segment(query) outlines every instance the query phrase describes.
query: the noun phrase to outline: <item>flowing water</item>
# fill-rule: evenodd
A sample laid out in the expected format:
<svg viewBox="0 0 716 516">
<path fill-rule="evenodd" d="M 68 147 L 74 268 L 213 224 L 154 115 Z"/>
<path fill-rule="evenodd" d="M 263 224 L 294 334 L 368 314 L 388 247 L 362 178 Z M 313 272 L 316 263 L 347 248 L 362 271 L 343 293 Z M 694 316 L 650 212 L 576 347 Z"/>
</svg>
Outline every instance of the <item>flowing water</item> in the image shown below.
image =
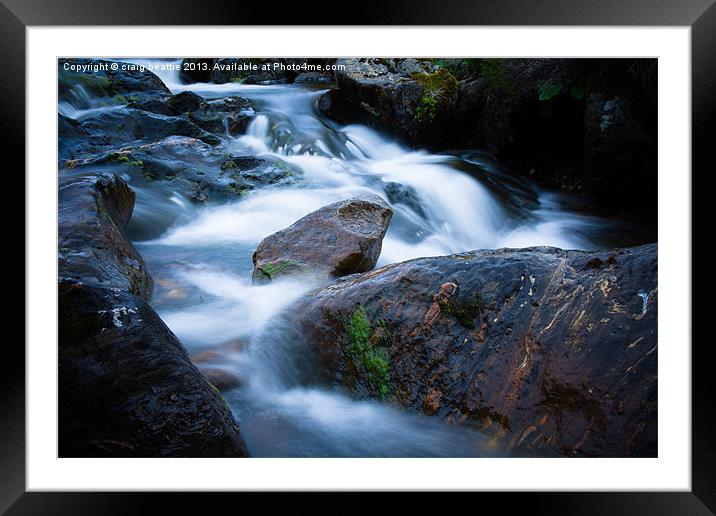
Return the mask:
<svg viewBox="0 0 716 516">
<path fill-rule="evenodd" d="M 174 93 L 189 89 L 208 99 L 239 95 L 253 100 L 258 110 L 245 135 L 225 139 L 224 149 L 236 155 L 259 155 L 283 162 L 297 177 L 295 185 L 257 189 L 232 202 L 198 208 L 165 187 L 131 183 L 138 195 L 131 228 L 136 240 L 148 226 L 161 237 L 135 242 L 156 281 L 153 306 L 192 354 L 219 350 L 213 365 L 239 374 L 243 385 L 225 393 L 252 456 L 494 456 L 503 454 L 492 441 L 473 428 L 407 412 L 377 401 L 357 401 L 338 388 L 314 385 L 308 380 L 311 367 L 283 339 L 274 317 L 314 286 L 289 278 L 258 286 L 251 285 L 252 254 L 260 240 L 324 205 L 370 191 L 390 200 L 395 213 L 384 241 L 378 266 L 423 256 L 436 256 L 474 249 L 544 245 L 576 249 L 593 249 L 630 243 L 630 232 L 622 224 L 566 210 L 564 196 L 541 191 L 525 180 L 512 178 L 491 156 L 475 151 L 434 154 L 402 147 L 388 136 L 361 125 L 341 126 L 320 116 L 314 103 L 322 91 L 305 86 L 248 86 L 237 84 L 179 84 L 177 72 L 158 73 Z M 101 107 L 84 98 L 83 111 L 66 104 L 59 110 L 78 119 Z"/>
</svg>

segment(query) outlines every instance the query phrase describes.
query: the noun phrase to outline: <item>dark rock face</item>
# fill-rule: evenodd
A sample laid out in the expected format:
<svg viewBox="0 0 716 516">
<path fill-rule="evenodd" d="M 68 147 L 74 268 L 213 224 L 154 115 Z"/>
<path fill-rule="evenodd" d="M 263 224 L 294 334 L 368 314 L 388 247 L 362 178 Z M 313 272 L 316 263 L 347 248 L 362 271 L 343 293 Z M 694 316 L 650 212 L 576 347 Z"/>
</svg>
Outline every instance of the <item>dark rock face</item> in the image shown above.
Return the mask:
<svg viewBox="0 0 716 516">
<path fill-rule="evenodd" d="M 373 194 L 338 202 L 324 207 L 306 216 L 289 227 L 265 238 L 258 246 L 253 256 L 254 271 L 253 276 L 254 281 L 266 281 L 285 274 L 306 274 L 320 277 L 325 275 L 338 276 L 371 270 L 379 258 L 383 240 L 394 211 L 379 197 Z"/>
<path fill-rule="evenodd" d="M 218 393 L 191 363 L 184 347 L 147 303 L 152 282 L 141 258 L 123 233 L 133 210 L 134 194 L 120 178 L 101 176 L 61 181 L 59 196 L 59 454 L 63 457 L 121 456 L 142 457 L 199 456 L 246 456 L 246 450 L 232 414 Z"/>
<path fill-rule="evenodd" d="M 409 60 L 400 61 L 396 64 L 395 60 L 375 60 L 339 59 L 336 64 L 345 66 L 343 70 L 336 71 L 336 78 L 341 98 L 337 98 L 337 94 L 329 92 L 325 99 L 321 99 L 318 105 L 327 115 L 344 123 L 357 121 L 392 132 L 410 143 L 416 143 L 430 138 L 427 133 L 438 131 L 443 122 L 443 113 L 451 109 L 457 98 L 457 81 L 446 71 L 437 70 L 432 64 Z"/>
<path fill-rule="evenodd" d="M 335 63 L 343 68 L 336 71 L 337 90 L 330 90 L 318 100 L 317 106 L 324 114 L 345 124 L 359 122 L 390 132 L 412 145 L 418 146 L 433 145 L 440 133 L 435 126 L 443 126 L 446 117 L 452 118 L 459 98 L 459 84 L 446 67 L 440 72 L 440 67 L 430 61 L 418 61 L 414 59 L 340 59 Z"/>
<path fill-rule="evenodd" d="M 208 82 L 210 81 L 212 69 L 216 59 L 212 58 L 186 58 L 181 61 L 180 77 L 181 81 L 187 84 L 201 82 Z"/>
<path fill-rule="evenodd" d="M 474 419 L 506 445 L 526 452 L 555 452 L 568 456 L 657 456 L 657 245 L 653 245 L 602 252 L 563 251 L 553 248 L 531 248 L 519 250 L 476 251 L 453 256 L 418 259 L 343 278 L 292 307 L 288 316 L 297 332 L 290 338 L 322 356 L 326 380 L 340 383 L 361 397 L 384 397 L 388 402 L 457 421 Z"/>
</svg>

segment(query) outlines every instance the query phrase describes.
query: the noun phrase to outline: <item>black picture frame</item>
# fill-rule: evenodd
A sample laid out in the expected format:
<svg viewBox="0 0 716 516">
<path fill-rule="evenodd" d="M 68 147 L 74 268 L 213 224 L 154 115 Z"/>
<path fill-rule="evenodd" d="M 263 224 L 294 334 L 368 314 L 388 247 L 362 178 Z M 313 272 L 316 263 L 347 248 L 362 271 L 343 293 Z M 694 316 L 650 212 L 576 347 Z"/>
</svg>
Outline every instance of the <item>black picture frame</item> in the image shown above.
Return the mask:
<svg viewBox="0 0 716 516">
<path fill-rule="evenodd" d="M 693 180 L 714 171 L 710 136 L 716 122 L 716 5 L 713 0 L 661 0 L 657 2 L 634 0 L 516 0 L 486 1 L 454 0 L 400 0 L 374 5 L 358 0 L 351 6 L 319 3 L 274 6 L 268 2 L 161 0 L 124 0 L 120 3 L 103 0 L 71 0 L 60 3 L 49 0 L 0 0 L 0 103 L 2 142 L 10 149 L 24 149 L 25 104 L 32 101 L 25 96 L 25 30 L 28 26 L 115 25 L 322 25 L 493 25 L 691 26 L 692 50 L 692 205 L 693 235 L 703 228 L 712 228 L 713 217 L 697 199 L 709 189 L 693 189 Z M 498 496 L 501 511 L 524 507 L 533 512 L 556 514 L 711 514 L 716 513 L 716 482 L 715 413 L 710 404 L 715 385 L 709 353 L 712 346 L 710 339 L 692 342 L 692 492 L 479 494 L 490 501 Z M 2 417 L 0 432 L 0 510 L 12 514 L 113 514 L 148 511 L 159 498 L 164 511 L 169 511 L 172 504 L 184 506 L 186 496 L 127 493 L 25 493 L 25 354 L 13 339 L 6 339 L 4 374 L 0 378 L 0 413 Z M 701 278 L 708 274 L 705 253 L 696 254 L 705 244 L 692 238 L 692 276 Z M 705 321 L 710 305 L 693 301 L 692 322 Z M 359 501 L 342 506 L 355 511 L 371 507 L 373 502 Z M 18 161 L 13 173 L 24 169 L 24 155 L 15 151 Z M 222 498 L 247 495 L 222 494 Z M 312 506 L 314 497 L 303 499 Z M 33 272 L 25 268 L 25 276 Z M 422 504 L 421 497 L 412 498 Z"/>
</svg>

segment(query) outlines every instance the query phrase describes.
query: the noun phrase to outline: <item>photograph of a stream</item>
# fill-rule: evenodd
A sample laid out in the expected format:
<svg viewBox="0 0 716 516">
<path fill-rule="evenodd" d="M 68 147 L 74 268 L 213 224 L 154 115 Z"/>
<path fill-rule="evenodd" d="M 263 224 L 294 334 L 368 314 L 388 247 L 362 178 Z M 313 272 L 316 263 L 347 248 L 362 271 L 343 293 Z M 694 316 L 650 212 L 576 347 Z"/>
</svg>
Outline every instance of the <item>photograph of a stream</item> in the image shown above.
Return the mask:
<svg viewBox="0 0 716 516">
<path fill-rule="evenodd" d="M 58 133 L 59 451 L 61 457 L 655 457 L 657 453 L 657 63 L 655 59 L 131 58 L 58 59 Z"/>
</svg>

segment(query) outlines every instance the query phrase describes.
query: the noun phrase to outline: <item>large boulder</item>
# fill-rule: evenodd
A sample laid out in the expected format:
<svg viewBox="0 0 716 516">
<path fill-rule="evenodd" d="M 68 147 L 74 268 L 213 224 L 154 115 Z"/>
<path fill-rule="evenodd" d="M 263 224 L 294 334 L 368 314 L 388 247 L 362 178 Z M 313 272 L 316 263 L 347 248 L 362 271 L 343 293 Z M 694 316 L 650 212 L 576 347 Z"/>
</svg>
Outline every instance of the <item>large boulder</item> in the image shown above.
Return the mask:
<svg viewBox="0 0 716 516">
<path fill-rule="evenodd" d="M 338 59 L 337 63 L 336 80 L 339 90 L 326 93 L 318 102 L 318 108 L 328 115 L 344 123 L 361 122 L 393 133 L 410 143 L 414 144 L 431 139 L 430 134 L 439 132 L 444 122 L 446 112 L 453 110 L 457 97 L 458 83 L 446 68 L 438 68 L 428 62 L 419 62 L 413 59 L 400 60 L 372 59 Z"/>
<path fill-rule="evenodd" d="M 64 457 L 103 457 L 246 456 L 247 452 L 231 412 L 215 386 L 211 385 L 191 362 L 184 347 L 148 304 L 152 281 L 141 258 L 124 234 L 132 211 L 135 196 L 122 179 L 110 176 L 61 178 L 59 194 L 59 363 L 59 456 Z"/>
<path fill-rule="evenodd" d="M 58 59 L 58 83 L 59 103 L 68 102 L 77 108 L 85 109 L 95 107 L 92 103 L 92 99 L 101 99 L 105 105 L 120 105 L 135 101 L 154 99 L 162 99 L 172 94 L 157 75 L 150 71 L 130 63 L 99 59 Z"/>
<path fill-rule="evenodd" d="M 253 278 L 255 282 L 267 281 L 284 274 L 300 274 L 318 277 L 332 276 L 336 277 L 370 270 L 375 266 L 381 251 L 383 239 L 393 214 L 392 210 L 383 199 L 376 195 L 371 194 L 334 203 L 309 214 L 296 222 L 291 226 L 267 237 L 260 243 L 253 255 Z"/>
<path fill-rule="evenodd" d="M 204 130 L 194 123 L 184 117 L 163 115 L 142 110 L 121 107 L 116 109 L 101 112 L 82 119 L 74 125 L 62 122 L 59 129 L 59 156 L 61 160 L 78 159 L 125 146 L 131 142 L 150 142 L 160 140 L 169 136 L 185 136 L 195 138 L 211 145 L 216 145 L 222 142 L 220 138 Z"/>
<path fill-rule="evenodd" d="M 657 456 L 657 245 L 600 252 L 563 251 L 553 247 L 469 252 L 452 256 L 414 259 L 360 275 L 351 275 L 315 292 L 288 310 L 289 341 L 318 356 L 325 382 L 342 384 L 357 396 L 383 398 L 387 402 L 455 421 L 472 421 L 499 438 L 504 445 L 526 453 L 557 453 L 568 456 Z"/>
</svg>

